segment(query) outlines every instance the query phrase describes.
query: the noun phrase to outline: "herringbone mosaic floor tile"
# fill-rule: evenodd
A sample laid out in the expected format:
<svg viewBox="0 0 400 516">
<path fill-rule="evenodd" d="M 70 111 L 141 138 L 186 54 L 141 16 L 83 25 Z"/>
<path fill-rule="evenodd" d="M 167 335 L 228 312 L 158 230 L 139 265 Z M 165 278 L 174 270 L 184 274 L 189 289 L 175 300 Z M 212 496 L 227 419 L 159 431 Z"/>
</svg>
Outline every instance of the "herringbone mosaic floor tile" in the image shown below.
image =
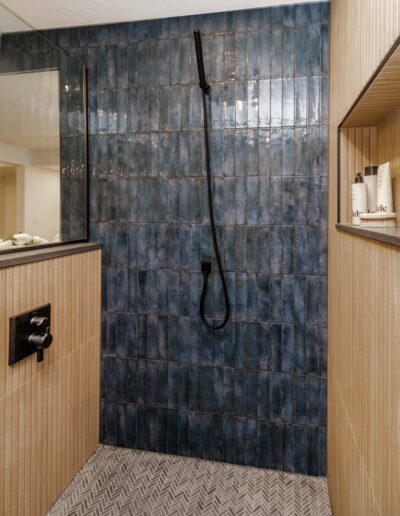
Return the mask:
<svg viewBox="0 0 400 516">
<path fill-rule="evenodd" d="M 205 515 L 210 516 L 243 516 L 258 515 L 289 516 L 331 516 L 326 479 L 316 478 L 200 460 L 106 446 L 100 446 L 49 511 L 47 516 L 185 516 Z"/>
</svg>

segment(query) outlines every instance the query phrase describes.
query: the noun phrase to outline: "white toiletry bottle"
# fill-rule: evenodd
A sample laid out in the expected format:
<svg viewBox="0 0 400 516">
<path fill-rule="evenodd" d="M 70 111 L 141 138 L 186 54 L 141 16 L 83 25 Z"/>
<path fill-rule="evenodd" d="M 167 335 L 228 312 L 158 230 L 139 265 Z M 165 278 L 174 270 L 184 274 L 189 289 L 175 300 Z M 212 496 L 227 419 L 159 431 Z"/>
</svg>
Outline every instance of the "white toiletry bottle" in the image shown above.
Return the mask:
<svg viewBox="0 0 400 516">
<path fill-rule="evenodd" d="M 369 166 L 365 167 L 364 174 L 364 183 L 366 184 L 367 192 L 367 205 L 368 213 L 373 213 L 377 211 L 377 176 L 378 166 Z"/>
<path fill-rule="evenodd" d="M 355 180 L 355 184 L 352 185 L 352 221 L 353 225 L 360 225 L 359 214 L 367 212 L 367 190 L 366 185 L 363 181 L 362 173 L 358 173 Z"/>
<path fill-rule="evenodd" d="M 393 212 L 393 205 L 392 186 L 391 181 L 390 162 L 378 166 L 377 183 L 377 210 L 383 212 Z"/>
</svg>

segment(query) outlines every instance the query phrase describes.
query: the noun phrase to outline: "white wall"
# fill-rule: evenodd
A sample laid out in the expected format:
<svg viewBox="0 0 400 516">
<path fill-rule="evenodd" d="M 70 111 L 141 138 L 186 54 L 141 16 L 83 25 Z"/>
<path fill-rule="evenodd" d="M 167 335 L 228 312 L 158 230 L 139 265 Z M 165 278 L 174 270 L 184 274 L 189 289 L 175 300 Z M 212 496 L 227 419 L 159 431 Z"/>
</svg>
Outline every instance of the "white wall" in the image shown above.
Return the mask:
<svg viewBox="0 0 400 516">
<path fill-rule="evenodd" d="M 17 212 L 16 208 L 17 202 L 17 183 L 16 179 L 17 169 L 16 167 L 0 167 L 0 239 L 3 239 L 16 232 L 17 226 Z"/>
<path fill-rule="evenodd" d="M 50 241 L 60 232 L 60 175 L 59 171 L 27 166 L 23 170 L 24 180 L 24 227 L 19 231 L 28 233 L 34 236 L 39 236 Z"/>
<path fill-rule="evenodd" d="M 51 241 L 60 231 L 60 174 L 57 156 L 52 150 L 33 151 L 0 142 L 0 162 L 18 165 L 17 182 L 17 232 L 27 233 L 44 238 Z"/>
</svg>

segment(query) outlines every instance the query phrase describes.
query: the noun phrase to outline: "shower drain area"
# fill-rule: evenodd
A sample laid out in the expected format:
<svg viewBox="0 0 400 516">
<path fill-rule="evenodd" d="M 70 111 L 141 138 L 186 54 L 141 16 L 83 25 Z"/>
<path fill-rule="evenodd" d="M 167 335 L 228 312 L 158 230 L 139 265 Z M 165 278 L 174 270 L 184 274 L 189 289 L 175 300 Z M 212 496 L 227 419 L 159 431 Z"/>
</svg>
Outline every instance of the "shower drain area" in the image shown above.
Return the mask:
<svg viewBox="0 0 400 516">
<path fill-rule="evenodd" d="M 85 516 L 96 515 L 107 516 L 130 515 L 147 516 L 176 515 L 189 516 L 246 515 L 300 516 L 304 515 L 327 516 L 331 514 L 327 483 L 325 478 L 310 477 L 202 460 L 106 446 L 99 446 L 97 450 L 47 513 L 48 516 L 63 515 Z"/>
</svg>

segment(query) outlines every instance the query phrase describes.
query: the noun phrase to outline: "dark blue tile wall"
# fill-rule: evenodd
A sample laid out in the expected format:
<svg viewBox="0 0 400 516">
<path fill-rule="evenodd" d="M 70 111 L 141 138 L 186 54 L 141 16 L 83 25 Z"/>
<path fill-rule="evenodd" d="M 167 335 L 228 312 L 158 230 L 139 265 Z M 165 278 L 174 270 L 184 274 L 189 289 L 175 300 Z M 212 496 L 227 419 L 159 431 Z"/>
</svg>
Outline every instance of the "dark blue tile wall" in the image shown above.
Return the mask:
<svg viewBox="0 0 400 516">
<path fill-rule="evenodd" d="M 327 163 L 328 6 L 327 2 L 59 31 L 57 41 L 89 65 L 91 237 L 104 243 L 103 278 L 102 441 L 112 444 L 314 475 L 326 474 L 327 214 Z M 210 333 L 199 319 L 199 301 L 202 281 L 200 261 L 213 258 L 207 206 L 200 96 L 192 37 L 193 28 L 202 30 L 206 72 L 212 85 L 210 116 L 216 217 L 232 307 L 232 319 L 224 330 Z M 217 320 L 223 316 L 221 286 L 215 273 L 207 307 L 208 317 Z"/>
</svg>

